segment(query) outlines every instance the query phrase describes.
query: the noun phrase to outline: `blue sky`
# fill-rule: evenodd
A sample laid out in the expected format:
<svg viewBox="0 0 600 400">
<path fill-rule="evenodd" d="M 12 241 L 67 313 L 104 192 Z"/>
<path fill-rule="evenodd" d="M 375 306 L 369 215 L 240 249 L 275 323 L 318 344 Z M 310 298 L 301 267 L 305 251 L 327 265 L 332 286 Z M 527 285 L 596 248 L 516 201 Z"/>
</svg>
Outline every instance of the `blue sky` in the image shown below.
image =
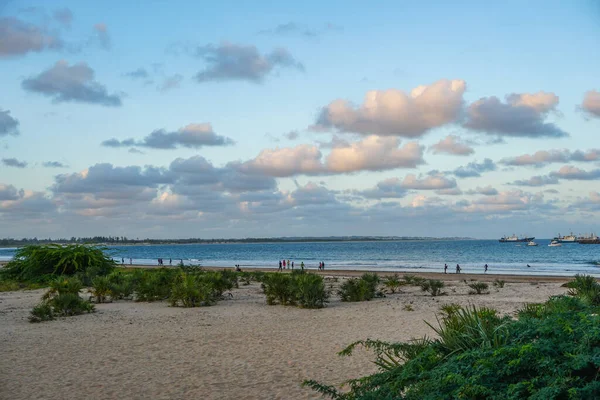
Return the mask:
<svg viewBox="0 0 600 400">
<path fill-rule="evenodd" d="M 221 2 L 209 5 L 182 1 L 147 1 L 143 7 L 130 2 L 30 1 L 0 1 L 0 237 L 23 236 L 123 235 L 145 237 L 222 237 L 354 234 L 493 237 L 512 232 L 548 237 L 559 232 L 598 230 L 593 221 L 600 214 L 600 80 L 600 7 L 595 1 L 553 2 L 379 2 L 376 7 L 360 2 Z"/>
</svg>

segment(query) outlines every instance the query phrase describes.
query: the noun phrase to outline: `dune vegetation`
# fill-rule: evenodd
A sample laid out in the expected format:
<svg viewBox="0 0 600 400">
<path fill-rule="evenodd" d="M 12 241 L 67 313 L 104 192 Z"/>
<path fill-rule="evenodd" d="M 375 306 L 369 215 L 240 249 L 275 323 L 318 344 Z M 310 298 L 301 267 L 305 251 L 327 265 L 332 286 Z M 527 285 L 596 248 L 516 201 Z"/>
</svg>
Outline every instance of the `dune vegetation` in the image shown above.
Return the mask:
<svg viewBox="0 0 600 400">
<path fill-rule="evenodd" d="M 308 380 L 303 383 L 328 397 L 341 400 L 402 399 L 585 399 L 600 398 L 600 286 L 593 277 L 578 276 L 567 285 L 570 295 L 556 296 L 541 304 L 526 304 L 514 317 L 498 315 L 494 309 L 473 306 L 466 308 L 453 304 L 444 305 L 436 323 L 430 325 L 436 338 L 425 337 L 402 343 L 392 343 L 370 340 L 354 342 L 338 354 L 349 357 L 359 346 L 374 351 L 378 373 L 349 381 L 345 391 L 314 380 Z"/>
</svg>

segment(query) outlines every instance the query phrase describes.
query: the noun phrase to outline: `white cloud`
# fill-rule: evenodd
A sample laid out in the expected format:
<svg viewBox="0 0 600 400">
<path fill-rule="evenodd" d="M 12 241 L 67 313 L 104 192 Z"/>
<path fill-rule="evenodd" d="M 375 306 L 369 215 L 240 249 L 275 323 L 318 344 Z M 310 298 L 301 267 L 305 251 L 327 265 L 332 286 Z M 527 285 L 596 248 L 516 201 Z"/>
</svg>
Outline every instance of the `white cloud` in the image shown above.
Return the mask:
<svg viewBox="0 0 600 400">
<path fill-rule="evenodd" d="M 463 104 L 463 96 L 467 84 L 461 80 L 440 80 L 428 86 L 418 86 L 409 93 L 394 89 L 390 89 L 385 91 L 373 90 L 366 93 L 363 104 L 357 107 L 345 100 L 339 99 L 332 102 L 322 109 L 315 125 L 311 128 L 324 129 L 334 128 L 341 132 L 349 132 L 367 135 L 381 135 L 398 136 L 412 138 L 421 136 L 431 129 L 453 122 L 458 118 Z"/>
<path fill-rule="evenodd" d="M 591 90 L 585 93 L 583 101 L 581 107 L 589 116 L 594 117 L 600 117 L 600 92 L 595 90 Z"/>
<path fill-rule="evenodd" d="M 467 144 L 461 141 L 460 137 L 453 135 L 449 135 L 430 147 L 434 154 L 439 154 L 443 153 L 447 154 L 463 156 L 469 155 L 474 153 L 474 149 Z"/>
</svg>

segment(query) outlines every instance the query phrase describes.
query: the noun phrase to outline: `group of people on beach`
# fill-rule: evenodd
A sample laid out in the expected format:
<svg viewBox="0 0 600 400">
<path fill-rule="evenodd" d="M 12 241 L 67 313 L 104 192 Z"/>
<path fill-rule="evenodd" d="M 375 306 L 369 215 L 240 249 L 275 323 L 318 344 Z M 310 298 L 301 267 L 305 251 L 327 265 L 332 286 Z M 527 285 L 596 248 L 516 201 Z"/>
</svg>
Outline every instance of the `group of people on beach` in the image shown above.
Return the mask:
<svg viewBox="0 0 600 400">
<path fill-rule="evenodd" d="M 158 258 L 158 265 L 162 265 L 160 266 L 164 265 L 164 260 L 162 258 Z M 170 257 L 169 261 L 169 265 L 172 265 L 172 260 Z"/>
<path fill-rule="evenodd" d="M 459 274 L 461 273 L 462 269 L 459 264 L 456 264 L 456 273 Z M 448 266 L 446 263 L 444 266 L 444 274 L 447 274 Z M 484 267 L 484 273 L 487 273 L 488 269 L 488 264 L 485 264 Z"/>
<path fill-rule="evenodd" d="M 132 258 L 129 258 L 129 263 L 130 265 L 134 264 L 132 262 Z M 123 258 L 122 258 L 122 265 L 126 264 L 125 263 L 125 259 Z"/>
</svg>

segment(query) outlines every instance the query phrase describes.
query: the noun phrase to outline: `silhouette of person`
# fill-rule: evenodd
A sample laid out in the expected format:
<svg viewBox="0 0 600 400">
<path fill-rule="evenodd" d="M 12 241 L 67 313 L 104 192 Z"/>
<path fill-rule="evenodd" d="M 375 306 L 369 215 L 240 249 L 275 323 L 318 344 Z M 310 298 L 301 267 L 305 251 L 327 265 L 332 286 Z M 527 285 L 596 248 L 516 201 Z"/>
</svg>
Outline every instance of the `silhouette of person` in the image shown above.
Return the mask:
<svg viewBox="0 0 600 400">
<path fill-rule="evenodd" d="M 447 274 L 448 265 L 446 263 L 444 266 L 444 273 Z"/>
</svg>

